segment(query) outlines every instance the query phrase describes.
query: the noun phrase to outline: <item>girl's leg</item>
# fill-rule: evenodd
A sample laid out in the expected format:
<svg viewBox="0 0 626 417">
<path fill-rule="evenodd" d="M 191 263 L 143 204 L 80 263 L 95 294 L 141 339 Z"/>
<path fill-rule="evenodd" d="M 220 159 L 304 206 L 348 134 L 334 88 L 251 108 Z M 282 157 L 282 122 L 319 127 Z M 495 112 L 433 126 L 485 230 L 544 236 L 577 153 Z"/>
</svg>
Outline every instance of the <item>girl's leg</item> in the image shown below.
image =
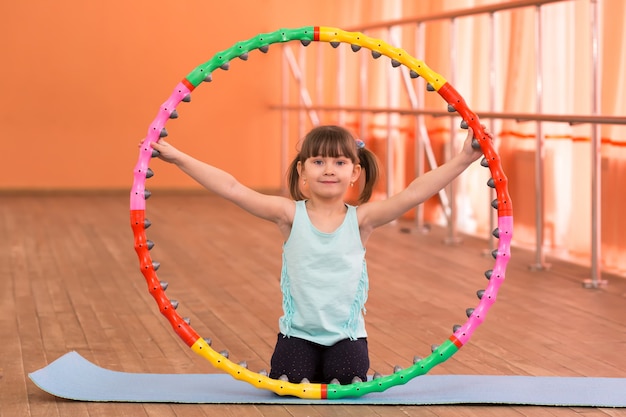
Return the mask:
<svg viewBox="0 0 626 417">
<path fill-rule="evenodd" d="M 351 384 L 354 377 L 358 377 L 363 381 L 367 381 L 367 372 L 370 366 L 368 351 L 367 339 L 362 338 L 353 341 L 348 339 L 343 340 L 330 347 L 326 348 L 324 355 L 323 371 L 324 383 L 329 383 L 334 377 L 342 384 Z"/>
<path fill-rule="evenodd" d="M 321 367 L 322 351 L 323 347 L 308 341 L 294 337 L 285 338 L 283 334 L 279 334 L 275 349 L 271 359 L 271 371 L 269 377 L 277 379 L 283 375 L 287 375 L 289 382 L 296 383 L 300 383 L 304 377 L 313 383 L 321 383 Z"/>
</svg>

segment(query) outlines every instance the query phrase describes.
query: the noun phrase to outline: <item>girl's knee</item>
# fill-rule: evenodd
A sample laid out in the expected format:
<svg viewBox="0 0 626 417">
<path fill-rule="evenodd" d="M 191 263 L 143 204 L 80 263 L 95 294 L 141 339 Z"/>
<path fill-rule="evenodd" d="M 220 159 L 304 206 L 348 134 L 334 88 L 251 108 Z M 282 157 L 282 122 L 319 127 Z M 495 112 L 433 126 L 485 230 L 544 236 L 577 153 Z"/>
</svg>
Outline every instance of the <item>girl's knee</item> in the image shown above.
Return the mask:
<svg viewBox="0 0 626 417">
<path fill-rule="evenodd" d="M 370 363 L 369 359 L 366 339 L 359 339 L 355 341 L 346 340 L 340 342 L 329 350 L 325 358 L 324 373 L 325 379 L 329 382 L 335 379 L 342 384 L 349 384 L 355 382 L 355 378 L 361 381 L 366 381 Z"/>
</svg>

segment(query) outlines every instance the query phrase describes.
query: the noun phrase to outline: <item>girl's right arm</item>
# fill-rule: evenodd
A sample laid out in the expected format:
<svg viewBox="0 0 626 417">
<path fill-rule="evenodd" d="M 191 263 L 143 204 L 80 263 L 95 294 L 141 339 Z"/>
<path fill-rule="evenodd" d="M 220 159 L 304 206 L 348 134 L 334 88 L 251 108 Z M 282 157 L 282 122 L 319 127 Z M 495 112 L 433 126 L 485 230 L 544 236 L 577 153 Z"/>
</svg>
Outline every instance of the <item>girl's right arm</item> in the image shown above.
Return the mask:
<svg viewBox="0 0 626 417">
<path fill-rule="evenodd" d="M 295 205 L 293 201 L 284 197 L 262 194 L 243 185 L 232 175 L 222 170 L 198 160 L 177 149 L 161 138 L 158 142 L 152 142 L 151 146 L 160 153 L 159 158 L 167 162 L 175 164 L 184 172 L 208 190 L 234 203 L 257 217 L 276 223 L 283 232 L 286 225 L 289 229 L 295 212 Z"/>
</svg>

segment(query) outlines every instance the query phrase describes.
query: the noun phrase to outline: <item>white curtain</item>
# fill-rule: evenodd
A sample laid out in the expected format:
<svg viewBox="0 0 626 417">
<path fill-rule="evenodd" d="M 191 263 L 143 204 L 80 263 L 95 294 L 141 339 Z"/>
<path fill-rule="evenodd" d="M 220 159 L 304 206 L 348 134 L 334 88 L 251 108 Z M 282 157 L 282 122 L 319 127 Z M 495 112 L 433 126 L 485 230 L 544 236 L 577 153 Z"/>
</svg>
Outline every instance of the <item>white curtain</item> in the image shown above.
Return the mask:
<svg viewBox="0 0 626 417">
<path fill-rule="evenodd" d="M 366 32 L 368 36 L 381 38 L 408 51 L 450 81 L 479 116 L 481 111 L 586 115 L 592 112 L 592 0 L 572 0 L 494 13 L 492 34 L 490 17 L 486 14 L 455 19 L 453 30 L 449 19 L 425 24 L 424 56 L 415 55 L 422 40 L 416 35 L 416 24 L 408 24 L 392 30 L 378 29 Z M 557 122 L 543 122 L 540 128 L 546 144 L 543 149 L 544 172 L 543 185 L 544 246 L 546 253 L 589 263 L 591 247 L 591 126 L 587 124 L 573 125 Z M 513 202 L 516 226 L 514 244 L 533 248 L 536 243 L 536 206 L 535 163 L 537 123 L 484 119 L 485 123 L 497 134 L 499 149 Z M 333 85 L 326 88 L 321 104 L 337 104 L 337 91 L 346 88 L 341 104 L 352 106 L 409 107 L 409 100 L 398 70 L 390 68 L 389 61 L 346 57 L 344 78 L 336 76 L 337 54 L 324 49 L 325 77 Z M 626 221 L 621 214 L 626 176 L 626 128 L 622 125 L 603 125 L 600 130 L 602 139 L 602 267 L 617 271 L 626 271 L 626 228 Z M 599 13 L 600 112 L 604 115 L 625 115 L 626 109 L 626 31 L 626 3 L 621 0 L 597 0 Z M 382 180 L 379 195 L 397 192 L 414 177 L 413 157 L 415 144 L 413 116 L 391 116 L 391 129 L 387 129 L 387 114 L 343 114 L 345 123 L 356 131 L 366 130 L 365 140 L 385 165 L 390 159 L 394 166 L 390 181 Z M 345 26 L 357 28 L 365 22 L 381 22 L 493 4 L 493 0 L 463 0 L 404 2 L 400 0 L 365 0 L 349 4 L 338 3 L 338 18 Z M 489 213 L 490 190 L 484 186 L 486 170 L 476 164 L 458 180 L 457 193 L 458 224 L 461 231 L 487 236 L 491 228 Z M 466 134 L 447 118 L 426 117 L 429 136 L 439 164 L 445 162 L 451 147 L 456 150 Z M 434 198 L 425 205 L 426 221 L 442 223 L 444 219 L 438 199 Z M 437 94 L 427 93 L 421 106 L 430 109 L 445 109 L 445 104 Z M 542 71 L 541 109 L 538 109 L 536 69 L 540 62 Z M 537 10 L 539 10 L 542 54 L 537 62 Z M 363 64 L 367 69 L 367 89 L 362 91 L 359 75 Z M 490 58 L 493 53 L 495 64 L 494 79 L 490 78 Z M 387 158 L 387 139 L 392 141 L 393 158 Z M 337 113 L 327 113 L 325 122 L 338 121 Z M 415 86 L 424 88 L 423 80 L 417 80 Z M 451 129 L 455 140 L 449 141 Z"/>
</svg>

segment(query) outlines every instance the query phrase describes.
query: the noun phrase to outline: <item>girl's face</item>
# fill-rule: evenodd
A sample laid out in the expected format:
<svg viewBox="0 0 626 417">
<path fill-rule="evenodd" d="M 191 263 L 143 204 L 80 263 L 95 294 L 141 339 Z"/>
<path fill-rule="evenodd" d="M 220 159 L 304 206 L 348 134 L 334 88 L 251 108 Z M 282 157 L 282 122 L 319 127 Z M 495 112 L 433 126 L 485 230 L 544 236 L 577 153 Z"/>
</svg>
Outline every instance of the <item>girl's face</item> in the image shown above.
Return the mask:
<svg viewBox="0 0 626 417">
<path fill-rule="evenodd" d="M 335 157 L 326 157 L 320 156 L 307 158 L 303 163 L 298 163 L 298 169 L 301 179 L 305 182 L 310 194 L 322 197 L 328 197 L 343 196 L 350 185 L 357 181 L 361 171 L 360 165 L 354 163 L 347 157 L 340 155 Z"/>
</svg>

